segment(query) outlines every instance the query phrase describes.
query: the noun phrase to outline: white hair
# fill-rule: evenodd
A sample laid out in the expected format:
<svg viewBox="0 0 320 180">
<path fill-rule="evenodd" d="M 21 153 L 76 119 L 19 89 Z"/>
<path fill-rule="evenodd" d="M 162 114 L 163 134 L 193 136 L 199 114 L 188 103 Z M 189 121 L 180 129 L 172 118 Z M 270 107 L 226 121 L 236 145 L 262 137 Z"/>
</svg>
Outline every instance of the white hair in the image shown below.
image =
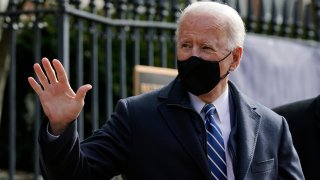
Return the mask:
<svg viewBox="0 0 320 180">
<path fill-rule="evenodd" d="M 216 17 L 221 22 L 217 22 L 217 24 L 220 23 L 227 25 L 225 27 L 227 32 L 228 42 L 227 47 L 231 50 L 235 49 L 237 47 L 243 47 L 244 40 L 245 36 L 245 28 L 244 23 L 241 17 L 238 12 L 234 9 L 227 5 L 216 2 L 208 1 L 197 1 L 187 6 L 181 13 L 180 17 L 177 22 L 178 24 L 176 31 L 176 35 L 178 36 L 179 34 L 179 30 L 181 23 L 184 19 L 185 15 L 191 12 L 198 12 L 211 14 Z"/>
</svg>

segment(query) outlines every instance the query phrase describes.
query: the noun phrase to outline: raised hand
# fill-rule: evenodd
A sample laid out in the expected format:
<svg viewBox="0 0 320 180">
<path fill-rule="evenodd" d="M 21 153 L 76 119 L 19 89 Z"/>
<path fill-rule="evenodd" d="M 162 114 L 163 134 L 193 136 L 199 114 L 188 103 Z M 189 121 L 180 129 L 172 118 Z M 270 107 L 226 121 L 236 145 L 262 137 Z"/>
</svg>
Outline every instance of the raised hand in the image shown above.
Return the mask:
<svg viewBox="0 0 320 180">
<path fill-rule="evenodd" d="M 76 93 L 71 88 L 65 71 L 63 66 L 59 60 L 55 59 L 52 61 L 53 67 L 52 66 L 47 58 L 43 58 L 42 63 L 45 73 L 44 72 L 41 67 L 38 63 L 34 64 L 34 70 L 39 81 L 39 83 L 32 77 L 28 78 L 29 83 L 39 97 L 41 104 L 45 114 L 49 120 L 52 134 L 57 135 L 61 134 L 69 124 L 71 122 L 77 118 L 82 109 L 84 105 L 84 101 L 86 93 L 93 87 L 89 84 L 81 86 Z"/>
</svg>

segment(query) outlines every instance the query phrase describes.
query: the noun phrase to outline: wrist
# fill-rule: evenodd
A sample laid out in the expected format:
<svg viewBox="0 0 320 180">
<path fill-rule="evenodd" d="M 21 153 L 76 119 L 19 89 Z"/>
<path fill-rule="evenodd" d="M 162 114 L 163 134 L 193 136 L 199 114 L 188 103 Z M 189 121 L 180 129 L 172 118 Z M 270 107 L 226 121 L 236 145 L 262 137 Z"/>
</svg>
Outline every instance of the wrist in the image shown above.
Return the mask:
<svg viewBox="0 0 320 180">
<path fill-rule="evenodd" d="M 68 125 L 67 124 L 63 125 L 61 124 L 57 124 L 49 123 L 49 127 L 48 129 L 49 133 L 55 136 L 59 136 L 64 132 Z"/>
</svg>

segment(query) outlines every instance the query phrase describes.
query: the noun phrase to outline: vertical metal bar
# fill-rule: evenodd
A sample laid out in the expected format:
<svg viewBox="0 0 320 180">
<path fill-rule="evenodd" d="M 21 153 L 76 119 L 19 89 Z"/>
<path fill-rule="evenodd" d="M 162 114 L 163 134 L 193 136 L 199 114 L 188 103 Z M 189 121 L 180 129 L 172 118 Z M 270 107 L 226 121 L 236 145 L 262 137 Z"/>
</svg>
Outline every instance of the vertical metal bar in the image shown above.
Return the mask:
<svg viewBox="0 0 320 180">
<path fill-rule="evenodd" d="M 272 0 L 271 11 L 271 32 L 269 33 L 274 34 L 276 34 L 276 30 L 277 22 L 276 23 L 277 19 L 277 13 L 276 9 L 275 0 Z"/>
<path fill-rule="evenodd" d="M 34 143 L 34 180 L 37 180 L 40 173 L 39 160 L 39 148 L 40 148 L 38 143 L 38 132 L 40 127 L 40 123 L 41 119 L 40 120 L 41 114 L 41 112 L 39 100 L 38 96 L 36 96 L 35 107 L 35 127 Z M 40 2 L 41 4 L 41 0 L 36 0 L 34 1 L 35 5 L 35 9 L 36 11 L 35 16 L 35 20 L 33 28 L 34 30 L 34 59 L 37 61 L 35 62 L 39 62 L 41 58 L 41 34 L 39 12 L 38 13 L 39 7 Z"/>
<path fill-rule="evenodd" d="M 63 64 L 67 74 L 69 76 L 70 67 L 69 56 L 69 17 L 65 10 L 67 5 L 68 5 L 68 0 L 58 0 L 59 5 L 58 16 L 58 56 L 59 60 L 61 60 Z"/>
<path fill-rule="evenodd" d="M 161 33 L 160 37 L 161 47 L 161 55 L 160 53 L 161 61 L 161 66 L 164 67 L 168 67 L 168 62 L 167 64 L 168 58 L 167 60 L 168 54 L 167 39 L 167 34 L 166 30 L 162 30 Z"/>
<path fill-rule="evenodd" d="M 229 3 L 228 0 L 223 0 L 221 1 L 225 4 L 228 4 Z"/>
<path fill-rule="evenodd" d="M 314 27 L 313 23 L 314 21 L 312 14 L 312 10 L 311 3 L 309 3 L 305 5 L 304 10 L 304 26 L 305 32 L 304 32 L 306 40 L 307 39 L 313 39 L 315 38 Z"/>
<path fill-rule="evenodd" d="M 298 0 L 295 0 L 294 3 L 293 14 L 294 12 L 293 17 L 293 25 L 292 29 L 293 27 L 292 35 L 295 39 L 296 38 L 300 37 L 301 32 L 300 21 L 300 15 L 299 4 Z"/>
<path fill-rule="evenodd" d="M 314 8 L 314 12 L 315 24 L 316 38 L 314 39 L 319 40 L 320 40 L 320 0 L 314 0 L 312 1 Z"/>
<path fill-rule="evenodd" d="M 283 21 L 281 27 L 282 25 L 281 30 L 280 36 L 281 34 L 281 36 L 285 36 L 285 37 L 289 35 L 291 31 L 290 30 L 289 26 L 291 17 L 288 16 L 289 12 L 290 12 L 289 8 L 290 8 L 288 1 L 289 0 L 284 0 L 282 11 Z"/>
<path fill-rule="evenodd" d="M 99 112 L 99 101 L 98 97 L 99 93 L 99 80 L 98 75 L 99 71 L 98 66 L 98 41 L 97 30 L 97 26 L 95 22 L 91 22 L 90 26 L 91 40 L 91 47 L 92 47 L 91 51 L 92 55 L 91 64 L 91 76 L 93 87 L 92 92 L 93 90 L 92 99 L 92 107 L 91 111 L 92 115 L 92 130 L 94 130 L 98 129 L 99 125 L 99 118 L 98 114 Z M 91 13 L 96 13 L 96 9 L 95 5 L 94 0 L 90 0 L 89 7 L 90 5 Z"/>
<path fill-rule="evenodd" d="M 190 3 L 191 5 L 191 1 L 189 0 L 185 0 L 185 4 L 184 5 L 185 7 L 189 5 Z"/>
<path fill-rule="evenodd" d="M 173 21 L 176 22 L 178 20 L 180 13 L 179 0 L 172 0 L 171 10 L 173 14 L 172 13 Z"/>
<path fill-rule="evenodd" d="M 76 70 L 77 74 L 76 87 L 78 88 L 83 85 L 83 77 L 84 75 L 83 70 L 84 72 L 83 63 L 83 32 L 84 26 L 83 21 L 81 18 L 77 17 L 75 17 L 76 29 L 76 60 L 77 66 Z M 82 112 L 79 114 L 78 121 L 78 127 L 79 139 L 82 140 L 84 139 L 84 112 Z M 77 9 L 81 8 L 80 7 L 80 0 L 74 0 L 74 3 Z"/>
<path fill-rule="evenodd" d="M 272 0 L 272 10 L 273 8 L 272 14 L 274 14 L 273 17 L 274 17 L 273 20 L 273 35 L 274 35 L 278 36 L 280 32 L 281 29 L 280 28 L 281 23 L 282 25 L 283 17 L 279 17 L 283 14 L 279 13 L 278 14 L 278 10 L 279 4 L 276 4 L 276 0 Z"/>
<path fill-rule="evenodd" d="M 147 59 L 149 67 L 154 65 L 154 43 L 153 45 L 154 37 L 154 30 L 153 28 L 149 28 L 147 32 L 146 38 L 147 40 L 147 50 L 148 55 Z M 153 21 L 153 16 L 155 12 L 155 8 L 154 7 L 155 3 L 154 0 L 148 0 L 146 1 L 147 13 L 146 13 L 148 21 Z"/>
<path fill-rule="evenodd" d="M 16 22 L 17 18 L 15 15 L 12 15 L 9 24 L 9 52 L 11 59 L 10 65 L 9 82 L 9 97 L 10 101 L 9 108 L 9 149 L 10 150 L 9 155 L 9 180 L 13 180 L 16 172 L 16 138 L 15 140 L 16 134 L 16 111 L 17 113 L 16 104 L 16 51 L 16 31 L 18 27 Z M 13 13 L 16 9 L 17 1 L 13 0 L 10 0 L 9 5 L 9 11 Z"/>
<path fill-rule="evenodd" d="M 113 74 L 112 51 L 112 29 L 109 27 L 107 27 L 105 31 L 106 37 L 105 51 L 106 53 L 105 63 L 106 67 L 106 95 L 106 119 L 108 119 L 110 117 L 113 110 L 113 93 L 112 89 L 113 85 Z"/>
<path fill-rule="evenodd" d="M 134 42 L 134 47 L 133 51 L 134 55 L 134 65 L 136 65 L 140 64 L 140 37 L 141 39 L 140 32 L 140 28 L 136 27 L 134 27 L 132 35 L 132 38 Z M 138 20 L 139 18 L 139 10 L 142 4 L 142 1 L 140 0 L 134 0 L 133 16 L 135 20 Z"/>
<path fill-rule="evenodd" d="M 112 30 L 110 26 L 105 26 L 105 30 L 104 35 L 106 41 L 105 44 L 105 53 L 106 51 L 105 60 L 105 66 L 106 72 L 105 76 L 106 90 L 106 115 L 105 119 L 109 119 L 113 110 L 113 93 L 112 89 L 113 81 L 113 74 L 112 51 Z M 111 12 L 112 4 L 110 0 L 106 0 L 104 8 L 105 8 L 106 16 L 109 17 L 111 16 Z"/>
<path fill-rule="evenodd" d="M 179 17 L 180 13 L 179 1 L 177 0 L 173 0 L 172 3 L 172 9 L 174 22 L 178 22 L 177 21 Z M 177 62 L 176 57 L 177 59 L 177 53 L 176 49 L 177 47 L 177 43 L 176 41 L 177 39 L 175 31 L 173 34 L 173 38 L 171 39 L 174 39 L 175 43 L 174 47 L 173 48 L 174 56 L 173 56 L 175 59 L 174 68 L 177 68 Z"/>
<path fill-rule="evenodd" d="M 241 0 L 236 0 L 235 4 L 235 8 L 240 15 L 242 14 L 242 12 L 240 6 L 240 2 L 239 1 Z"/>
<path fill-rule="evenodd" d="M 14 179 L 15 172 L 16 152 L 16 138 L 15 140 L 16 134 L 16 54 L 16 45 L 15 47 L 16 39 L 16 34 L 15 30 L 11 29 L 10 31 L 10 35 L 9 36 L 11 44 L 9 45 L 10 51 L 9 49 L 11 59 L 10 66 L 10 83 L 9 87 L 10 107 L 10 111 L 9 138 L 9 145 L 10 153 L 9 151 L 10 156 L 9 157 L 9 179 Z"/>
<path fill-rule="evenodd" d="M 168 56 L 167 49 L 168 51 L 167 42 L 167 37 L 168 35 L 167 30 L 163 29 L 161 29 L 160 37 L 161 49 L 161 55 L 160 53 L 161 61 L 161 66 L 163 67 L 167 67 L 168 65 L 167 60 L 168 62 Z M 160 12 L 156 13 L 160 15 L 160 21 L 165 21 L 167 16 L 168 16 L 168 3 L 165 1 L 159 0 L 159 6 L 158 11 Z"/>
<path fill-rule="evenodd" d="M 122 98 L 127 97 L 127 87 L 126 80 L 127 82 L 126 75 L 127 77 L 126 70 L 126 36 L 125 27 L 120 27 L 119 37 L 120 43 L 120 89 L 120 97 Z M 119 10 L 120 15 L 120 19 L 125 19 L 125 12 L 127 8 L 126 4 L 126 0 L 120 0 Z"/>
<path fill-rule="evenodd" d="M 248 0 L 247 17 L 247 31 L 249 32 L 253 32 L 255 30 L 256 26 L 255 22 L 256 20 L 256 16 L 255 18 L 252 2 L 252 0 Z"/>
<path fill-rule="evenodd" d="M 259 12 L 258 21 L 259 19 L 259 25 L 258 30 L 259 28 L 258 32 L 263 34 L 267 34 L 268 30 L 268 23 L 266 7 L 263 0 L 260 0 L 258 12 Z"/>
</svg>

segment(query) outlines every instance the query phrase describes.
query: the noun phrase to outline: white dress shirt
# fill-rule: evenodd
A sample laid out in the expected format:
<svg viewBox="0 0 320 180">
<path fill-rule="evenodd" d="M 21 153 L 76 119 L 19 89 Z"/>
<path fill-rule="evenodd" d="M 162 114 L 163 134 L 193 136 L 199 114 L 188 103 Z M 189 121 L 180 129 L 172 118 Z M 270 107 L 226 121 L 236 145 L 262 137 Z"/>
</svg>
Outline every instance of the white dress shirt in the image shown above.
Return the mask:
<svg viewBox="0 0 320 180">
<path fill-rule="evenodd" d="M 233 167 L 230 155 L 228 148 L 227 143 L 229 139 L 229 135 L 231 130 L 231 123 L 230 112 L 229 93 L 228 86 L 223 93 L 223 94 L 217 98 L 214 102 L 211 102 L 215 107 L 217 111 L 215 112 L 218 112 L 214 114 L 214 118 L 222 133 L 224 141 L 226 153 L 226 154 L 227 176 L 228 180 L 235 180 L 234 176 Z M 203 123 L 205 123 L 204 116 L 206 115 L 202 111 L 203 108 L 206 103 L 204 102 L 196 96 L 191 93 L 189 93 L 189 95 L 193 108 L 199 113 L 203 120 Z"/>
</svg>

